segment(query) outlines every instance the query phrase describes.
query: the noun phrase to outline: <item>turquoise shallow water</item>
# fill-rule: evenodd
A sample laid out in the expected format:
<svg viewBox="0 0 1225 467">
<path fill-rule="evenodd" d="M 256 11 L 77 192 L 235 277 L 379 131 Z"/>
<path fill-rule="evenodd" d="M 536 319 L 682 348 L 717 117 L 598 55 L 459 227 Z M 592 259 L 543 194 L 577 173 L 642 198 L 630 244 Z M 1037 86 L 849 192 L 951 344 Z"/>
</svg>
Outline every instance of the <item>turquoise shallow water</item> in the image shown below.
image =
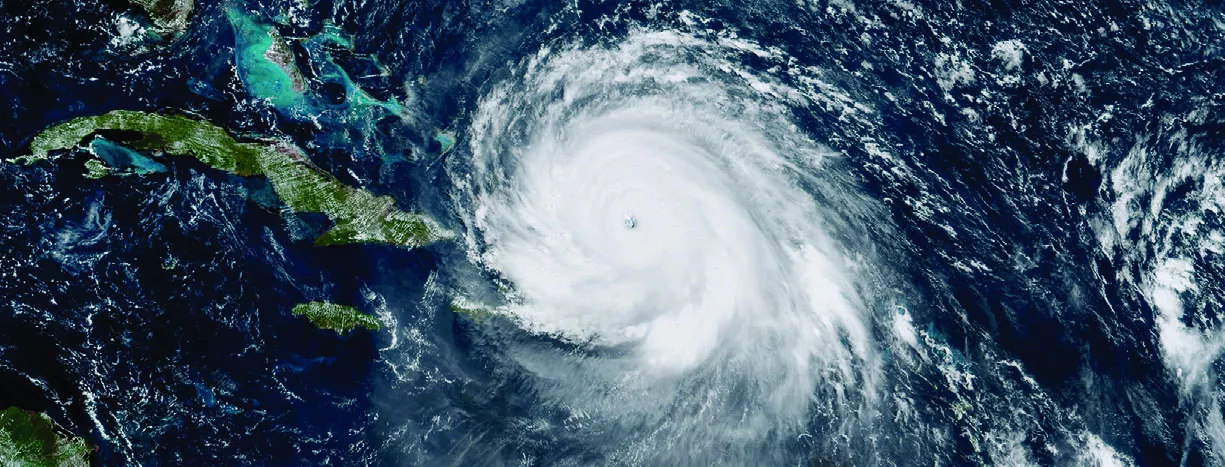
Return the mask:
<svg viewBox="0 0 1225 467">
<path fill-rule="evenodd" d="M 164 172 L 168 170 L 165 166 L 138 152 L 111 142 L 103 138 L 96 138 L 90 142 L 90 151 L 109 166 L 123 168 L 131 168 L 136 174 L 146 175 L 151 173 Z"/>
<path fill-rule="evenodd" d="M 314 248 L 313 239 L 331 227 L 326 216 L 290 213 L 262 179 L 231 176 L 191 161 L 127 147 L 131 135 L 106 133 L 37 165 L 0 164 L 0 330 L 0 403 L 43 412 L 96 446 L 102 463 L 534 464 L 1116 465 L 1220 464 L 1225 455 L 1220 407 L 1222 202 L 1217 9 L 1171 2 L 671 2 L 540 2 L 241 1 L 197 6 L 183 36 L 161 39 L 138 9 L 121 2 L 78 0 L 56 8 L 0 1 L 0 83 L 0 158 L 24 156 L 33 135 L 52 124 L 117 109 L 191 115 L 249 139 L 284 139 L 301 146 L 317 169 L 436 218 L 463 236 L 415 251 L 375 245 Z M 318 300 L 348 304 L 379 317 L 383 329 L 336 336 L 290 314 L 293 304 Z M 88 179 L 82 165 L 93 156 L 129 175 Z"/>
</svg>

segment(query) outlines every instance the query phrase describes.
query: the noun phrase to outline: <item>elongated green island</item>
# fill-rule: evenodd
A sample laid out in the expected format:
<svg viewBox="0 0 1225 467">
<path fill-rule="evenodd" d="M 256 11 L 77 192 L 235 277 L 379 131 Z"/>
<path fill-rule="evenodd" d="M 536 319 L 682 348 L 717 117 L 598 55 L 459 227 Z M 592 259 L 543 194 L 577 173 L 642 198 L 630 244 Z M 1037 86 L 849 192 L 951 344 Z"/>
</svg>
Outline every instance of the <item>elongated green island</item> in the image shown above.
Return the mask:
<svg viewBox="0 0 1225 467">
<path fill-rule="evenodd" d="M 480 322 L 484 321 L 495 314 L 494 308 L 477 302 L 462 296 L 455 296 L 448 307 L 453 314 L 465 316 L 473 321 Z"/>
<path fill-rule="evenodd" d="M 74 437 L 58 428 L 47 415 L 23 410 L 16 407 L 10 407 L 0 412 L 0 465 L 9 466 L 89 466 L 91 447 L 82 439 Z"/>
<path fill-rule="evenodd" d="M 412 248 L 455 236 L 428 217 L 403 211 L 396 207 L 393 199 L 348 186 L 312 164 L 300 148 L 284 141 L 240 142 L 223 129 L 206 122 L 182 116 L 168 116 L 135 111 L 116 110 L 102 115 L 82 117 L 48 128 L 32 139 L 29 156 L 20 159 L 27 163 L 48 158 L 53 151 L 73 148 L 100 131 L 119 130 L 133 136 L 124 138 L 123 145 L 137 150 L 161 152 L 167 155 L 192 157 L 213 168 L 243 176 L 263 176 L 267 178 L 280 199 L 293 211 L 323 213 L 333 220 L 335 226 L 315 240 L 318 246 L 363 243 L 375 243 Z M 103 177 L 107 172 L 102 164 L 90 163 L 91 176 Z"/>
<path fill-rule="evenodd" d="M 342 335 L 358 327 L 362 327 L 372 330 L 381 329 L 381 324 L 376 317 L 362 312 L 352 307 L 324 302 L 310 302 L 303 304 L 299 304 L 293 308 L 293 314 L 303 316 L 310 320 L 315 326 L 321 329 L 330 329 Z"/>
</svg>

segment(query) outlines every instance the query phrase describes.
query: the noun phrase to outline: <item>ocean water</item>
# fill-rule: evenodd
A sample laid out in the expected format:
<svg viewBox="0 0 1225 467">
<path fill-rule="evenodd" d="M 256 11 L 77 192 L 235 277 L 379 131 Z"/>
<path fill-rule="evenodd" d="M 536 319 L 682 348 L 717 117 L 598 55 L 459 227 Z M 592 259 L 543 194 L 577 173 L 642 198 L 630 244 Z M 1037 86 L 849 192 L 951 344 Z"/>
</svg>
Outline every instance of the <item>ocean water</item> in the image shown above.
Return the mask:
<svg viewBox="0 0 1225 467">
<path fill-rule="evenodd" d="M 105 138 L 37 164 L 0 163 L 0 298 L 0 405 L 43 411 L 96 446 L 104 464 L 651 465 L 1212 465 L 1225 460 L 1225 424 L 1221 404 L 1223 208 L 1220 40 L 1225 14 L 1216 6 L 1177 2 L 869 2 L 850 0 L 771 2 L 530 2 L 256 1 L 198 5 L 180 37 L 158 38 L 141 10 L 125 3 L 81 0 L 58 4 L 0 1 L 0 98 L 0 157 L 26 155 L 31 137 L 56 122 L 118 109 L 192 115 L 246 138 L 278 138 L 300 145 L 315 165 L 349 184 L 384 195 L 461 233 L 457 239 L 410 250 L 374 245 L 314 248 L 327 218 L 285 210 L 263 179 L 231 176 L 184 158 L 151 160 Z M 336 336 L 290 314 L 291 306 L 312 299 L 349 304 L 379 316 L 385 328 Z M 83 164 L 91 149 L 141 163 L 136 173 L 87 179 Z M 272 67 L 250 51 L 273 31 L 296 70 Z"/>
</svg>

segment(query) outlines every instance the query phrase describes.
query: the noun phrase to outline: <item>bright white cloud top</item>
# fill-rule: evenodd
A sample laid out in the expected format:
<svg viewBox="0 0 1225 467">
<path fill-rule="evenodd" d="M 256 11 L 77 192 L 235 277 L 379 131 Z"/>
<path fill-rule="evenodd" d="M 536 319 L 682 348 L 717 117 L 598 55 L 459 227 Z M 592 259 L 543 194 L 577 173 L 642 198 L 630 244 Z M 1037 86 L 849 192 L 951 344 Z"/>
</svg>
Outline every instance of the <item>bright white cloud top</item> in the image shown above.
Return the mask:
<svg viewBox="0 0 1225 467">
<path fill-rule="evenodd" d="M 567 46 L 541 52 L 481 102 L 470 137 L 473 160 L 456 162 L 452 172 L 461 188 L 454 201 L 464 215 L 471 258 L 513 284 L 508 303 L 497 311 L 511 316 L 529 332 L 605 352 L 587 353 L 559 364 L 556 357 L 525 350 L 514 357 L 541 377 L 541 390 L 594 419 L 656 431 L 641 447 L 664 453 L 667 443 L 702 449 L 721 449 L 724 443 L 799 437 L 813 409 L 851 414 L 870 408 L 879 375 L 878 353 L 872 340 L 860 276 L 871 268 L 835 241 L 837 226 L 847 225 L 843 212 L 864 209 L 853 185 L 824 164 L 831 151 L 797 131 L 788 112 L 800 93 L 766 76 L 757 76 L 735 64 L 744 55 L 771 56 L 748 42 L 723 38 L 713 42 L 673 32 L 635 34 L 612 48 Z"/>
</svg>

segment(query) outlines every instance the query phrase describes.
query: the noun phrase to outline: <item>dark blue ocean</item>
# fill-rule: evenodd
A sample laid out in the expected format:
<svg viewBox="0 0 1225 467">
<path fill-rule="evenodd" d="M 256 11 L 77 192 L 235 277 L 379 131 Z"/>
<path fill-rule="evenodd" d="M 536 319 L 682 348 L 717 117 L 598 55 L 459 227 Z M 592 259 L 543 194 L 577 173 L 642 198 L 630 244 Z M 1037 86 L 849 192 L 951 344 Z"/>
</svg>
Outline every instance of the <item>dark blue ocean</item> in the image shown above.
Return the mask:
<svg viewBox="0 0 1225 467">
<path fill-rule="evenodd" d="M 958 1 L 946 2 L 837 0 L 624 2 L 200 1 L 181 37 L 131 36 L 123 27 L 152 24 L 140 7 L 121 0 L 0 0 L 0 193 L 0 405 L 41 411 L 93 444 L 103 465 L 973 465 L 1219 465 L 1225 462 L 1225 330 L 1221 309 L 1225 296 L 1224 9 L 1211 2 Z M 486 319 L 456 313 L 449 305 L 457 294 L 532 308 L 529 275 L 546 267 L 510 262 L 509 234 L 493 237 L 464 204 L 502 187 L 479 178 L 488 159 L 512 176 L 526 175 L 544 130 L 627 109 L 650 116 L 670 99 L 683 100 L 676 115 L 719 121 L 720 136 L 705 139 L 704 124 L 664 121 L 648 131 L 677 124 L 695 147 L 742 144 L 740 132 L 761 134 L 786 162 L 808 141 L 838 156 L 788 177 L 805 196 L 775 203 L 772 190 L 738 190 L 735 197 L 780 210 L 746 215 L 769 234 L 786 205 L 814 203 L 830 247 L 855 265 L 837 268 L 856 298 L 825 335 L 732 341 L 729 333 L 774 319 L 775 315 L 736 315 L 715 333 L 714 357 L 656 379 L 638 359 L 640 342 L 573 333 L 567 324 L 513 307 Z M 167 171 L 86 179 L 86 147 L 29 165 L 6 161 L 27 154 L 32 137 L 53 124 L 118 109 L 193 116 L 245 138 L 290 140 L 336 178 L 438 219 L 462 237 L 411 250 L 384 245 L 312 246 L 331 221 L 321 214 L 290 212 L 262 178 L 230 175 L 188 158 L 164 158 Z M 242 73 L 231 10 L 283 36 L 308 83 L 305 103 L 290 109 L 256 94 Z M 349 304 L 379 317 L 385 328 L 337 335 L 289 313 L 294 304 L 316 300 Z M 811 348 L 804 339 L 823 340 L 801 371 L 777 362 Z M 724 288 L 775 280 L 741 268 Z M 522 284 L 523 294 L 499 296 L 500 279 Z M 603 64 L 626 80 L 599 80 Z M 770 392 L 795 383 L 807 392 Z M 699 339 L 684 328 L 670 339 Z"/>
</svg>

